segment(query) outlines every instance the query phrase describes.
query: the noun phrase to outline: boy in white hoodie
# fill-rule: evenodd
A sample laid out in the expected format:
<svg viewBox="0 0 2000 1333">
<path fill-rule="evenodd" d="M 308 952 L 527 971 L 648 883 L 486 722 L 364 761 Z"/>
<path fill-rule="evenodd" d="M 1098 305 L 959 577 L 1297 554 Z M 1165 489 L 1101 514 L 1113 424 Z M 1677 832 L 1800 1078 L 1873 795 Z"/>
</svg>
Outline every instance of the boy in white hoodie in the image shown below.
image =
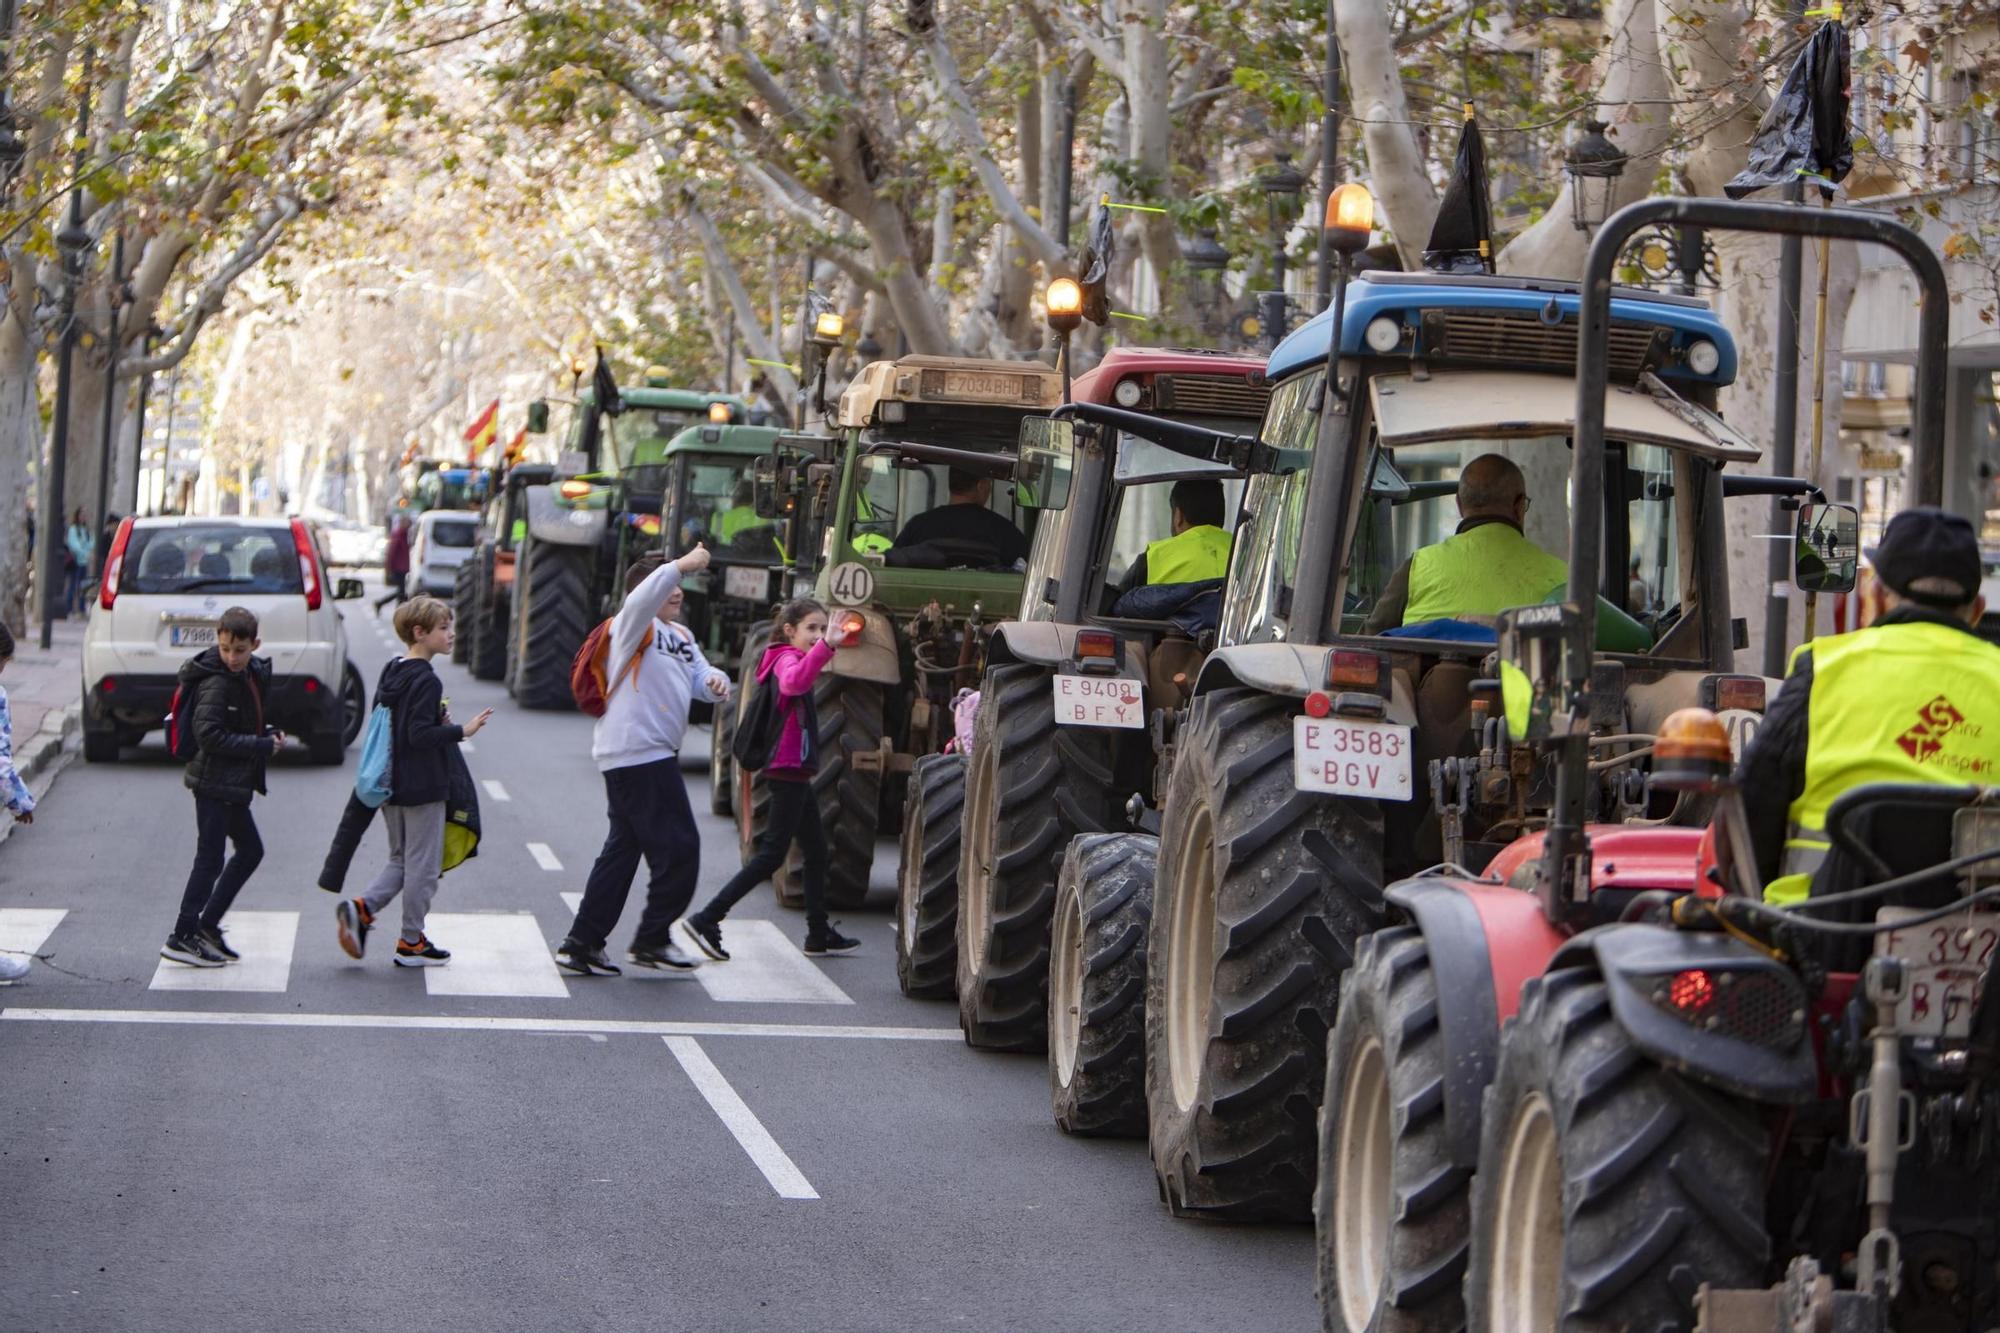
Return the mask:
<svg viewBox="0 0 2000 1333">
<path fill-rule="evenodd" d="M 605 713 L 596 721 L 591 754 L 605 781 L 610 829 L 591 871 L 577 915 L 557 954 L 558 965 L 580 976 L 616 976 L 621 971 L 608 960 L 603 946 L 620 917 L 642 855 L 649 869 L 648 899 L 627 960 L 638 966 L 689 972 L 699 963 L 671 941 L 671 926 L 689 906 L 699 870 L 699 839 L 677 756 L 697 689 L 719 704 L 729 696 L 729 678 L 709 665 L 690 632 L 675 622 L 682 600 L 681 579 L 708 566 L 710 553 L 700 545 L 673 562 L 647 558 L 627 572 L 625 601 L 612 623 L 606 673 L 610 680 Z"/>
</svg>

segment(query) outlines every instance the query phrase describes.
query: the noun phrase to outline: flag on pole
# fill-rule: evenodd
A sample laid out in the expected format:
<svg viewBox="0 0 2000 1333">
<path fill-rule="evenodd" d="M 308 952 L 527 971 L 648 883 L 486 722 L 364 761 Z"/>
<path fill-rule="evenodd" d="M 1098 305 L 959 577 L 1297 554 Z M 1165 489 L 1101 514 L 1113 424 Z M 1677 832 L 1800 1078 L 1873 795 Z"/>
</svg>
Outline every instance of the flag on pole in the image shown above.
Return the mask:
<svg viewBox="0 0 2000 1333">
<path fill-rule="evenodd" d="M 517 462 L 525 450 L 528 432 L 524 425 L 504 449 L 502 458 L 503 466 L 511 467 Z"/>
<path fill-rule="evenodd" d="M 1490 200 L 1482 136 L 1471 103 L 1464 103 L 1464 122 L 1456 152 L 1453 172 L 1423 256 L 1425 269 L 1449 273 L 1494 273 Z"/>
<path fill-rule="evenodd" d="M 1850 38 L 1834 6 L 1829 17 L 1811 36 L 1783 82 L 1749 145 L 1747 166 L 1723 187 L 1726 196 L 1736 200 L 1763 188 L 1808 178 L 1818 180 L 1823 196 L 1831 198 L 1833 185 L 1843 180 L 1852 168 L 1853 150 L 1849 119 L 1850 87 Z"/>
<path fill-rule="evenodd" d="M 497 416 L 500 403 L 497 396 L 463 433 L 463 438 L 469 446 L 468 463 L 476 465 L 480 456 L 494 441 L 497 435 Z"/>
</svg>

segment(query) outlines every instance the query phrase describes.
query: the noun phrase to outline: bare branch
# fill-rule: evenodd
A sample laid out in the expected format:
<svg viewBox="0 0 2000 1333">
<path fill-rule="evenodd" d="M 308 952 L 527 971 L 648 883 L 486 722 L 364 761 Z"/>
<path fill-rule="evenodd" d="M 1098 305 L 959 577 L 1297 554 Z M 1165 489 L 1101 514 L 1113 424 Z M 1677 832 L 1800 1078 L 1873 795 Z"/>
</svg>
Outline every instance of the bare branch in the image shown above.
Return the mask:
<svg viewBox="0 0 2000 1333">
<path fill-rule="evenodd" d="M 288 226 L 305 211 L 303 203 L 295 196 L 287 193 L 274 200 L 254 221 L 250 232 L 224 264 L 201 285 L 168 344 L 152 356 L 128 357 L 120 361 L 118 375 L 123 378 L 169 369 L 188 356 L 203 325 L 221 309 L 232 284 L 268 254 Z"/>
</svg>

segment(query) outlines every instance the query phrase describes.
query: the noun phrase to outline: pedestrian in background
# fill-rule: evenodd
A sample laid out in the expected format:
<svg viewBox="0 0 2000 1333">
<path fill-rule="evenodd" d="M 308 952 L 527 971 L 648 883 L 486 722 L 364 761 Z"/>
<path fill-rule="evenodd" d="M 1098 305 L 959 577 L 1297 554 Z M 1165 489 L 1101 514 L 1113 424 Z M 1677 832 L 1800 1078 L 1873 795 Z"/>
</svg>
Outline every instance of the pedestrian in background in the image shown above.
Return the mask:
<svg viewBox="0 0 2000 1333">
<path fill-rule="evenodd" d="M 81 591 L 92 567 L 92 558 L 96 543 L 82 508 L 78 505 L 65 532 L 65 569 L 66 579 L 64 599 L 66 616 L 74 616 L 82 609 Z"/>
<path fill-rule="evenodd" d="M 36 802 L 14 765 L 10 706 L 4 688 L 0 688 L 0 799 L 15 822 L 24 825 L 32 824 Z M 12 982 L 27 974 L 29 965 L 26 957 L 11 953 L 0 953 L 0 983 Z M 0 623 L 0 674 L 4 672 L 15 651 L 14 638 L 4 623 Z"/>
<path fill-rule="evenodd" d="M 782 731 L 764 773 L 771 796 L 768 822 L 751 857 L 702 910 L 686 918 L 682 925 L 703 953 L 716 960 L 727 960 L 719 924 L 738 901 L 782 866 L 795 840 L 800 847 L 807 928 L 804 952 L 812 956 L 852 953 L 860 942 L 837 932 L 826 919 L 824 884 L 829 852 L 812 781 L 817 768 L 817 721 L 812 698 L 813 683 L 834 654 L 826 639 L 827 611 L 814 599 L 800 598 L 780 609 L 776 635 L 760 659 L 755 678 L 761 683 L 769 679 L 778 689 Z"/>
<path fill-rule="evenodd" d="M 672 926 L 691 901 L 698 877 L 700 842 L 677 758 L 696 690 L 719 702 L 728 698 L 728 678 L 710 666 L 689 631 L 675 622 L 683 599 L 682 576 L 708 567 L 710 552 L 701 544 L 671 563 L 650 556 L 627 572 L 625 601 L 611 622 L 605 711 L 595 724 L 591 754 L 605 782 L 609 832 L 591 870 L 577 915 L 556 956 L 560 966 L 584 977 L 620 975 L 603 950 L 621 915 L 642 855 L 650 871 L 646 905 L 627 958 L 636 966 L 689 972 L 700 965 L 672 941 Z"/>
<path fill-rule="evenodd" d="M 386 546 L 384 558 L 384 582 L 392 591 L 373 603 L 377 616 L 384 605 L 394 602 L 400 607 L 410 600 L 407 585 L 411 557 L 408 519 L 399 516 L 396 520 Z"/>
<path fill-rule="evenodd" d="M 390 707 L 393 717 L 390 748 L 390 795 L 380 810 L 389 840 L 389 860 L 382 871 L 361 897 L 341 902 L 336 909 L 338 940 L 344 951 L 357 960 L 364 957 L 367 936 L 377 915 L 400 893 L 403 899 L 401 930 L 393 961 L 398 967 L 442 966 L 451 954 L 428 940 L 423 926 L 442 873 L 447 799 L 451 792 L 447 749 L 478 733 L 492 715 L 487 708 L 462 727 L 450 721 L 432 658 L 450 651 L 453 635 L 451 609 L 437 599 L 420 594 L 401 605 L 394 615 L 394 629 L 408 651 L 385 666 L 375 692 L 376 705 Z"/>
<path fill-rule="evenodd" d="M 192 967 L 215 968 L 239 958 L 223 936 L 221 922 L 262 857 L 263 847 L 250 807 L 255 796 L 265 793 L 266 761 L 284 747 L 285 734 L 265 727 L 262 700 L 270 684 L 270 659 L 253 655 L 260 645 L 258 617 L 244 607 L 229 607 L 219 618 L 215 647 L 202 650 L 179 669 L 180 709 L 186 716 L 175 725 L 190 725 L 197 750 L 184 772 L 184 785 L 194 793 L 197 836 L 195 856 L 173 931 L 160 951 L 163 957 Z"/>
</svg>

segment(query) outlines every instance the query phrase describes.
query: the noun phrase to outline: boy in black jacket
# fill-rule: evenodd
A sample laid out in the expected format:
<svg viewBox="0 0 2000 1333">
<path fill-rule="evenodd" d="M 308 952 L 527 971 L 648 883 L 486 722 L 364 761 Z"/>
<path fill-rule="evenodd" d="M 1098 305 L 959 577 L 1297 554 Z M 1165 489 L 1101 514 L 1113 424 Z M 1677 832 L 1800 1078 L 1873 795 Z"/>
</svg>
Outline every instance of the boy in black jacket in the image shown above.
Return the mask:
<svg viewBox="0 0 2000 1333">
<path fill-rule="evenodd" d="M 206 649 L 184 664 L 178 675 L 183 695 L 181 724 L 190 725 L 199 751 L 185 769 L 184 785 L 194 792 L 197 824 L 197 850 L 173 932 L 160 951 L 164 958 L 194 967 L 217 968 L 238 957 L 224 939 L 219 923 L 261 860 L 263 847 L 249 807 L 255 795 L 264 794 L 266 759 L 284 746 L 284 733 L 264 728 L 262 699 L 271 678 L 270 660 L 252 655 L 259 646 L 257 617 L 244 607 L 230 607 L 219 618 L 216 648 Z M 234 849 L 224 864 L 225 841 Z"/>
<path fill-rule="evenodd" d="M 424 922 L 441 874 L 450 775 L 445 749 L 475 735 L 492 715 L 488 708 L 462 727 L 450 722 L 442 696 L 442 683 L 430 663 L 433 656 L 449 653 L 453 636 L 451 610 L 441 601 L 421 594 L 400 606 L 394 616 L 395 630 L 409 651 L 385 667 L 375 693 L 376 704 L 390 706 L 393 716 L 390 751 L 390 796 L 381 809 L 391 848 L 388 864 L 361 897 L 341 902 L 336 909 L 339 945 L 353 958 L 362 959 L 374 917 L 400 893 L 403 899 L 401 931 L 393 962 L 402 967 L 438 966 L 448 961 L 450 954 L 426 939 Z"/>
</svg>

